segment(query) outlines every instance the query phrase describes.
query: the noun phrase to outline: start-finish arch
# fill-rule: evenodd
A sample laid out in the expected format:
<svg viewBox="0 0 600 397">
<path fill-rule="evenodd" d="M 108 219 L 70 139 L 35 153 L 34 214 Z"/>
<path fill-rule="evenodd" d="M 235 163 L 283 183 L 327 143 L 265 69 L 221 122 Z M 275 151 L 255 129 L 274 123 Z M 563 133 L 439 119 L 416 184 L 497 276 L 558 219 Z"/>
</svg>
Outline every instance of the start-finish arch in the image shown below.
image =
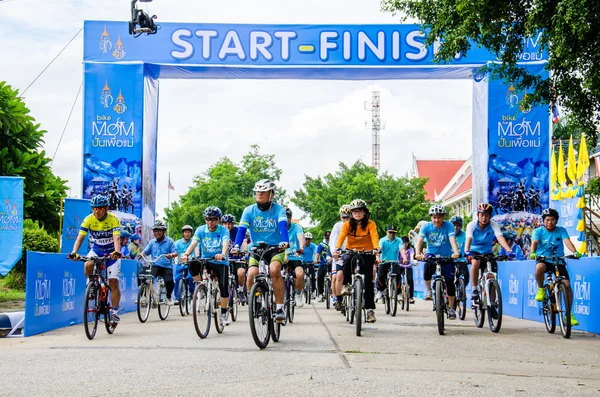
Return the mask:
<svg viewBox="0 0 600 397">
<path fill-rule="evenodd" d="M 156 35 L 134 38 L 129 35 L 127 22 L 86 21 L 84 28 L 84 81 L 83 198 L 89 198 L 97 193 L 109 195 L 112 210 L 119 211 L 124 223 L 135 223 L 140 219 L 146 228 L 154 222 L 155 206 L 156 145 L 158 110 L 158 82 L 160 78 L 221 79 L 318 79 L 341 80 L 426 79 L 473 79 L 473 202 L 488 200 L 498 208 L 499 215 L 514 211 L 531 221 L 536 218 L 535 199 L 546 207 L 549 202 L 548 172 L 550 127 L 547 109 L 543 107 L 524 108 L 520 104 L 525 93 L 517 92 L 512 85 L 489 80 L 478 73 L 476 68 L 497 60 L 491 54 L 475 47 L 467 55 L 457 55 L 452 64 L 436 64 L 432 62 L 437 45 L 426 47 L 422 45 L 424 36 L 416 25 L 243 25 L 164 23 Z M 524 41 L 521 59 L 534 73 L 545 74 L 546 56 L 539 49 L 537 37 Z M 512 223 L 515 228 L 524 226 Z"/>
</svg>

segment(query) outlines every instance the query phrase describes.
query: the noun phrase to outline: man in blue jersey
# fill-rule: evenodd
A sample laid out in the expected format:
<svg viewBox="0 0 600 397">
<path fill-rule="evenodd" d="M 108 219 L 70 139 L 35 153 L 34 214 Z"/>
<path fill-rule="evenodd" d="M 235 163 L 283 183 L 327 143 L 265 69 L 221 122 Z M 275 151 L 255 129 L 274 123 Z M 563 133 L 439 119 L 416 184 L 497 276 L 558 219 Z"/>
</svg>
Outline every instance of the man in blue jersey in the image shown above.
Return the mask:
<svg viewBox="0 0 600 397">
<path fill-rule="evenodd" d="M 178 286 L 180 281 L 183 276 L 183 267 L 181 257 L 186 251 L 190 245 L 192 241 L 193 228 L 189 225 L 182 226 L 182 238 L 174 242 L 178 252 L 178 259 L 175 266 L 175 286 Z M 186 282 L 191 293 L 193 294 L 194 288 L 194 282 L 192 276 L 188 273 L 186 278 Z M 189 257 L 194 258 L 199 255 L 199 250 L 195 249 Z M 178 287 L 174 289 L 175 296 L 175 300 L 178 301 L 179 299 L 179 292 Z"/>
<path fill-rule="evenodd" d="M 466 233 L 462 231 L 463 221 L 462 217 L 458 216 L 453 216 L 450 220 L 454 227 L 454 233 L 459 252 L 461 256 L 456 262 L 459 268 L 459 272 L 463 275 L 466 285 L 468 285 L 470 280 L 470 274 L 467 261 L 465 257 L 464 250 L 465 245 L 466 241 Z"/>
<path fill-rule="evenodd" d="M 198 227 L 194 234 L 193 241 L 182 256 L 182 260 L 186 261 L 198 244 L 200 246 L 201 258 L 205 259 L 214 258 L 207 262 L 206 267 L 209 272 L 212 270 L 216 275 L 218 280 L 220 295 L 221 320 L 223 325 L 229 325 L 228 314 L 229 292 L 229 266 L 227 254 L 228 254 L 230 241 L 229 232 L 225 227 L 219 224 L 222 217 L 222 212 L 218 207 L 210 206 L 204 210 L 203 214 L 206 224 Z M 197 279 L 201 277 L 199 265 L 197 262 L 190 262 L 190 274 Z"/>
<path fill-rule="evenodd" d="M 312 242 L 313 237 L 312 233 L 304 233 L 304 250 L 302 256 L 302 262 L 304 266 L 310 264 L 313 269 L 315 268 L 313 266 L 315 261 L 316 255 L 317 245 Z M 304 277 L 301 279 L 296 279 L 296 289 L 301 292 L 304 287 Z M 301 296 L 300 298 L 300 303 L 302 301 Z M 304 304 L 302 302 L 301 307 Z"/>
<path fill-rule="evenodd" d="M 397 237 L 397 227 L 394 225 L 390 225 L 386 228 L 387 236 L 382 238 L 381 238 L 379 243 L 381 250 L 377 257 L 377 262 L 383 261 L 377 266 L 377 290 L 376 301 L 382 298 L 387 285 L 387 275 L 392 265 L 393 267 L 393 272 L 399 276 L 401 273 L 401 269 L 398 263 L 398 258 L 400 249 L 402 246 L 402 240 Z"/>
<path fill-rule="evenodd" d="M 298 224 L 292 222 L 292 210 L 286 207 L 286 213 L 288 226 L 287 226 L 290 243 L 290 248 L 286 251 L 288 258 L 287 266 L 293 270 L 296 278 L 295 283 L 296 292 L 295 293 L 295 298 L 296 306 L 303 307 L 304 304 L 301 295 L 302 289 L 304 286 L 304 271 L 302 263 L 302 258 L 304 254 L 304 235 L 302 227 Z"/>
<path fill-rule="evenodd" d="M 267 179 L 256 182 L 254 188 L 256 203 L 245 208 L 243 212 L 232 253 L 237 253 L 245 238 L 246 230 L 250 231 L 251 240 L 255 243 L 263 242 L 270 246 L 277 246 L 282 252 L 274 253 L 265 260 L 270 264 L 270 272 L 276 303 L 276 313 L 275 320 L 280 323 L 285 322 L 285 314 L 283 310 L 284 296 L 284 285 L 281 273 L 282 265 L 285 259 L 285 251 L 289 246 L 289 240 L 287 226 L 287 219 L 284 207 L 273 202 L 276 186 L 273 182 Z M 259 272 L 257 259 L 250 255 L 247 283 L 247 287 L 250 292 L 255 277 Z"/>
<path fill-rule="evenodd" d="M 157 221 L 153 227 L 153 233 L 155 238 L 150 241 L 142 252 L 145 255 L 151 255 L 153 259 L 157 259 L 162 255 L 166 255 L 158 260 L 152 265 L 152 276 L 155 277 L 159 276 L 163 278 L 167 291 L 167 305 L 173 305 L 172 294 L 174 286 L 172 259 L 178 256 L 177 249 L 172 238 L 165 236 L 167 228 L 163 222 Z"/>
</svg>

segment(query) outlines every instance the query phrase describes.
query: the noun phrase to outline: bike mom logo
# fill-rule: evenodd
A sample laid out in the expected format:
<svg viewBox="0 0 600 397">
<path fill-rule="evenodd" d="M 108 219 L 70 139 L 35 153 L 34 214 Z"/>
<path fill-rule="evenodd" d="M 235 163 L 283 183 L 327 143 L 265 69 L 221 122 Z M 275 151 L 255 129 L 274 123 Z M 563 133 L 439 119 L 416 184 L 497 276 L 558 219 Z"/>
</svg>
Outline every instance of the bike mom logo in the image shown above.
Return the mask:
<svg viewBox="0 0 600 397">
<path fill-rule="evenodd" d="M 572 284 L 573 294 L 573 305 L 572 310 L 573 314 L 580 314 L 588 316 L 590 315 L 591 297 L 591 281 L 586 281 L 586 277 L 576 273 L 575 280 Z"/>
<path fill-rule="evenodd" d="M 498 121 L 498 128 L 497 132 L 498 140 L 497 145 L 501 148 L 515 148 L 519 147 L 528 148 L 539 148 L 541 145 L 541 120 L 533 123 L 525 118 L 524 118 L 519 123 L 514 120 L 506 121 L 508 120 Z"/>
</svg>

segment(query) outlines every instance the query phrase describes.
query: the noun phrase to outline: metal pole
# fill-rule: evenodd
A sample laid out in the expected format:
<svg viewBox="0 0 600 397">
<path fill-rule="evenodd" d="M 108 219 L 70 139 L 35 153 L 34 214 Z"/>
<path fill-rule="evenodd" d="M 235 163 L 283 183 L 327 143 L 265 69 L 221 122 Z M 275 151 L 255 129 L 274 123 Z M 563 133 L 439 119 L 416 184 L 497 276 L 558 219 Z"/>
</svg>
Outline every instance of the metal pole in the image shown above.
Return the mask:
<svg viewBox="0 0 600 397">
<path fill-rule="evenodd" d="M 61 249 L 62 239 L 62 229 L 64 213 L 63 210 L 63 203 L 64 199 L 61 197 L 60 201 L 59 220 L 59 234 L 58 251 L 56 252 L 60 253 Z"/>
</svg>

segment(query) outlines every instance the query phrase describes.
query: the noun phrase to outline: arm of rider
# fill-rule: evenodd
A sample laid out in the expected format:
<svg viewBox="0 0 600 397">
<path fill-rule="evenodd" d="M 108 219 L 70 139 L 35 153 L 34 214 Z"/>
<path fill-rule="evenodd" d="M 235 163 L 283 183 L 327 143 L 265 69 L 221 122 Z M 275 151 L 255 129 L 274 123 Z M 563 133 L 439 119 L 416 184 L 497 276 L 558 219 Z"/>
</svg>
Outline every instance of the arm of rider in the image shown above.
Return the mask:
<svg viewBox="0 0 600 397">
<path fill-rule="evenodd" d="M 532 240 L 531 248 L 530 253 L 530 258 L 532 259 L 536 259 L 537 255 L 536 252 L 538 244 L 539 243 L 538 240 Z"/>
<path fill-rule="evenodd" d="M 421 250 L 423 243 L 423 237 L 419 236 L 418 236 L 415 250 L 416 254 L 415 256 L 417 260 L 422 260 L 423 258 L 423 254 L 422 256 Z"/>
<path fill-rule="evenodd" d="M 223 244 L 222 253 L 220 254 L 215 255 L 215 259 L 219 260 L 220 261 L 224 260 L 228 251 L 229 244 L 229 240 L 227 240 L 223 242 Z"/>
<path fill-rule="evenodd" d="M 79 259 L 78 258 L 77 251 L 78 253 L 79 249 L 85 238 L 85 235 L 80 233 L 77 237 L 72 250 L 71 254 L 69 255 L 70 259 L 75 260 Z"/>
<path fill-rule="evenodd" d="M 196 248 L 198 244 L 197 240 L 192 240 L 189 247 L 187 248 L 185 252 L 181 257 L 181 262 L 183 263 L 187 262 L 188 258 L 192 251 L 196 251 L 196 257 L 199 257 L 199 250 Z"/>
<path fill-rule="evenodd" d="M 452 258 L 455 259 L 459 258 L 460 256 L 460 255 L 457 243 L 456 244 L 456 239 L 454 235 L 449 236 L 449 240 L 453 250 Z"/>
<path fill-rule="evenodd" d="M 472 237 L 466 237 L 464 251 L 465 253 L 470 251 L 470 247 L 472 242 Z"/>
<path fill-rule="evenodd" d="M 114 252 L 110 256 L 114 259 L 121 258 L 122 256 L 121 251 L 120 238 L 120 234 L 113 231 L 113 236 L 112 234 L 114 246 Z"/>
<path fill-rule="evenodd" d="M 570 239 L 571 238 L 565 238 L 563 241 L 567 248 L 572 252 L 573 252 L 573 255 L 577 258 L 581 257 L 581 253 L 577 251 L 577 250 L 574 245 Z"/>
<path fill-rule="evenodd" d="M 506 239 L 501 235 L 495 237 L 497 238 L 499 244 L 502 246 L 509 256 L 512 254 L 513 254 L 512 248 L 510 247 L 506 241 Z"/>
<path fill-rule="evenodd" d="M 400 250 L 400 254 L 402 258 L 402 262 L 403 264 L 407 264 L 409 260 L 409 258 L 407 258 L 407 252 L 405 248 L 401 248 Z"/>
<path fill-rule="evenodd" d="M 336 260 L 338 260 L 339 256 L 339 251 L 343 244 L 349 232 L 349 223 L 351 222 L 345 222 L 342 226 L 340 233 L 338 237 L 337 242 L 333 242 L 333 243 L 336 248 L 336 249 L 335 253 L 333 253 L 335 261 Z"/>
</svg>

